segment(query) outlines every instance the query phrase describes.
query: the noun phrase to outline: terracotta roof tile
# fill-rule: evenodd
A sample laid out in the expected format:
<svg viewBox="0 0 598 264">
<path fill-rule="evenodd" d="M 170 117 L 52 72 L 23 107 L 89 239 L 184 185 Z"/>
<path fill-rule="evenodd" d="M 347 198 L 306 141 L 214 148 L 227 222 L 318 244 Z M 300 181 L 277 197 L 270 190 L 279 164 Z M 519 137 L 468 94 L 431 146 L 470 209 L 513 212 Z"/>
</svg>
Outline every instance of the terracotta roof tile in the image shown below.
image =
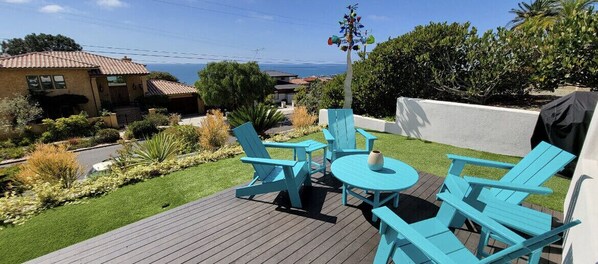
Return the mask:
<svg viewBox="0 0 598 264">
<path fill-rule="evenodd" d="M 36 52 L 13 56 L 5 58 L 0 58 L 0 68 L 81 68 L 98 69 L 100 74 L 107 75 L 138 74 L 150 74 L 143 64 L 108 57 L 81 51 L 50 51 L 48 52 Z"/>
<path fill-rule="evenodd" d="M 183 94 L 187 94 L 198 93 L 195 87 L 180 83 L 170 81 L 162 80 L 147 80 L 148 87 L 148 91 L 145 95 L 170 95 Z"/>
</svg>

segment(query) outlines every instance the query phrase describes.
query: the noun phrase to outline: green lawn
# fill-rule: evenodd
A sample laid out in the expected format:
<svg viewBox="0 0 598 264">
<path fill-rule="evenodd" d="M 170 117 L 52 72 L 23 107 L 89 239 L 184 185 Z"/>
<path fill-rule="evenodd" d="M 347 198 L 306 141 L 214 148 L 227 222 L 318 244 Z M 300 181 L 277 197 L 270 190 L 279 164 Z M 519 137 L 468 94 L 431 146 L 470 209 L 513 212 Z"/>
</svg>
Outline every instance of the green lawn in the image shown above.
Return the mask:
<svg viewBox="0 0 598 264">
<path fill-rule="evenodd" d="M 32 218 L 22 226 L 10 227 L 0 231 L 0 263 L 15 263 L 25 261 L 48 253 L 175 207 L 248 181 L 252 172 L 250 165 L 240 163 L 240 156 L 202 165 L 143 182 L 121 188 L 102 197 L 87 199 L 81 203 L 68 205 L 48 210 Z M 452 153 L 508 162 L 517 162 L 519 158 L 486 153 L 439 144 L 410 139 L 401 136 L 379 133 L 374 133 L 379 138 L 374 147 L 384 154 L 404 161 L 419 170 L 441 176 L 445 175 L 449 165 L 446 154 Z M 554 176 L 546 185 L 555 191 L 554 195 L 543 197 L 531 197 L 528 201 L 562 211 L 562 205 L 570 180 Z M 502 171 L 470 167 L 466 169 L 466 174 L 494 178 L 500 178 Z M 273 157 L 283 158 L 291 155 L 289 151 L 272 149 L 271 153 Z M 317 133 L 294 140 L 314 139 L 324 142 L 322 134 Z M 364 145 L 363 140 L 359 144 Z"/>
</svg>

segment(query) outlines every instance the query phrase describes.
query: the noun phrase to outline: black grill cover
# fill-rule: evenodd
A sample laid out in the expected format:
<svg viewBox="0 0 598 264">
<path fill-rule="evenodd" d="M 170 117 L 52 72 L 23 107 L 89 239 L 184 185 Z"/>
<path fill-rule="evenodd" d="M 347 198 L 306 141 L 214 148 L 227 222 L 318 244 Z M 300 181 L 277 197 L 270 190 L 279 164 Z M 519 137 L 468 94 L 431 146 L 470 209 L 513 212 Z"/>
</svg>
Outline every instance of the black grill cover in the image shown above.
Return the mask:
<svg viewBox="0 0 598 264">
<path fill-rule="evenodd" d="M 551 102 L 543 106 L 531 139 L 532 148 L 539 144 L 542 140 L 550 143 L 577 156 L 580 154 L 594 110 L 598 101 L 598 92 L 575 92 Z M 575 168 L 576 160 L 574 160 L 565 169 L 561 174 L 571 177 Z"/>
</svg>

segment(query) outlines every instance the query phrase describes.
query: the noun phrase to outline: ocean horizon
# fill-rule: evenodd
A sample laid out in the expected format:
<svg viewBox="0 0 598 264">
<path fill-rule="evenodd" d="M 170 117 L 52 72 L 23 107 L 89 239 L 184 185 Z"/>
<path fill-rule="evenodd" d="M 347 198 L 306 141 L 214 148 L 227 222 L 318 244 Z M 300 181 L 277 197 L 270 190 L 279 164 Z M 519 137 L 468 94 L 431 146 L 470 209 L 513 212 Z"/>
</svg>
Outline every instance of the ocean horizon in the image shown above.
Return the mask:
<svg viewBox="0 0 598 264">
<path fill-rule="evenodd" d="M 331 76 L 341 74 L 346 71 L 346 64 L 259 64 L 261 70 L 275 70 L 289 73 L 296 74 L 300 77 L 319 76 Z M 151 71 L 161 71 L 168 72 L 177 77 L 179 81 L 187 84 L 192 85 L 198 80 L 198 72 L 204 68 L 205 68 L 206 64 L 147 64 L 146 67 Z"/>
</svg>

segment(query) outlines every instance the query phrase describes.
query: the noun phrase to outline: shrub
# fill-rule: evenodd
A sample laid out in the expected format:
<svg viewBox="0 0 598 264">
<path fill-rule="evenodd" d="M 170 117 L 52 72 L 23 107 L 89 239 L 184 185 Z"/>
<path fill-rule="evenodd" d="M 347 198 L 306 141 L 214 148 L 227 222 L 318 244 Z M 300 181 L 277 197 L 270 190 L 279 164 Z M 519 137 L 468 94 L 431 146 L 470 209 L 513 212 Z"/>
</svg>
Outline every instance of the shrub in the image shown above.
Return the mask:
<svg viewBox="0 0 598 264">
<path fill-rule="evenodd" d="M 314 124 L 318 118 L 318 116 L 314 115 L 312 115 L 308 112 L 306 107 L 302 106 L 300 106 L 295 108 L 293 113 L 291 117 L 292 124 L 294 128 L 302 128 L 310 126 Z"/>
<path fill-rule="evenodd" d="M 211 110 L 205 118 L 201 122 L 200 126 L 198 130 L 200 135 L 200 145 L 203 149 L 210 150 L 214 150 L 224 146 L 228 139 L 229 134 L 228 131 L 230 127 L 225 121 L 222 112 L 218 110 Z"/>
<path fill-rule="evenodd" d="M 0 130 L 3 130 L 7 132 L 12 131 L 18 132 L 20 133 L 24 131 L 29 123 L 37 119 L 43 112 L 38 103 L 32 101 L 30 97 L 16 94 L 9 98 L 4 98 L 0 100 Z"/>
<path fill-rule="evenodd" d="M 45 119 L 41 122 L 47 127 L 47 131 L 42 134 L 41 138 L 40 138 L 42 142 L 47 143 L 74 137 L 92 136 L 94 131 L 94 125 L 90 124 L 85 113 L 81 112 L 80 114 L 76 115 L 72 115 L 66 118 L 59 118 L 55 120 L 49 119 Z"/>
<path fill-rule="evenodd" d="M 150 137 L 155 134 L 158 133 L 158 129 L 156 125 L 148 120 L 143 120 L 139 121 L 136 121 L 130 124 L 127 128 L 127 129 L 133 137 L 134 138 L 138 139 Z"/>
<path fill-rule="evenodd" d="M 154 114 L 149 114 L 144 117 L 144 119 L 152 123 L 156 126 L 165 126 L 169 125 L 169 118 L 167 115 L 158 113 L 152 113 Z"/>
<path fill-rule="evenodd" d="M 175 138 L 179 139 L 182 146 L 181 153 L 190 153 L 199 150 L 199 133 L 197 128 L 191 125 L 178 125 L 176 126 L 172 126 L 163 131 L 162 133 L 173 135 Z"/>
<path fill-rule="evenodd" d="M 179 125 L 179 122 L 181 122 L 181 115 L 177 113 L 173 113 L 168 116 L 169 121 L 169 125 L 171 126 L 175 126 Z"/>
<path fill-rule="evenodd" d="M 181 152 L 181 145 L 180 141 L 171 134 L 164 133 L 160 133 L 142 143 L 137 143 L 136 147 L 133 151 L 132 162 L 134 164 L 145 164 L 160 163 L 165 161 L 171 159 L 175 158 L 177 154 Z"/>
<path fill-rule="evenodd" d="M 0 197 L 4 196 L 6 192 L 10 192 L 13 191 L 19 193 L 22 191 L 22 183 L 15 179 L 15 175 L 20 171 L 20 166 L 10 166 L 8 167 L 0 168 Z"/>
<path fill-rule="evenodd" d="M 236 127 L 241 125 L 247 122 L 251 122 L 255 129 L 258 134 L 265 137 L 265 131 L 273 127 L 278 123 L 283 121 L 285 119 L 284 115 L 275 108 L 266 106 L 262 104 L 258 104 L 257 106 L 244 106 L 230 113 L 227 118 L 232 127 Z"/>
<path fill-rule="evenodd" d="M 29 186 L 41 183 L 57 184 L 65 188 L 69 188 L 77 178 L 82 169 L 76 158 L 76 154 L 68 151 L 66 145 L 56 145 L 40 144 L 35 146 L 35 151 L 31 153 L 27 162 L 23 165 L 22 169 L 16 176 L 17 180 Z"/>
<path fill-rule="evenodd" d="M 22 147 L 12 147 L 8 148 L 0 148 L 0 160 L 13 159 L 15 159 L 20 158 L 24 156 L 26 152 L 26 149 Z"/>
<path fill-rule="evenodd" d="M 97 143 L 113 143 L 119 140 L 120 139 L 120 135 L 117 129 L 108 128 L 106 129 L 102 129 L 97 132 L 94 137 L 94 141 Z"/>
</svg>

